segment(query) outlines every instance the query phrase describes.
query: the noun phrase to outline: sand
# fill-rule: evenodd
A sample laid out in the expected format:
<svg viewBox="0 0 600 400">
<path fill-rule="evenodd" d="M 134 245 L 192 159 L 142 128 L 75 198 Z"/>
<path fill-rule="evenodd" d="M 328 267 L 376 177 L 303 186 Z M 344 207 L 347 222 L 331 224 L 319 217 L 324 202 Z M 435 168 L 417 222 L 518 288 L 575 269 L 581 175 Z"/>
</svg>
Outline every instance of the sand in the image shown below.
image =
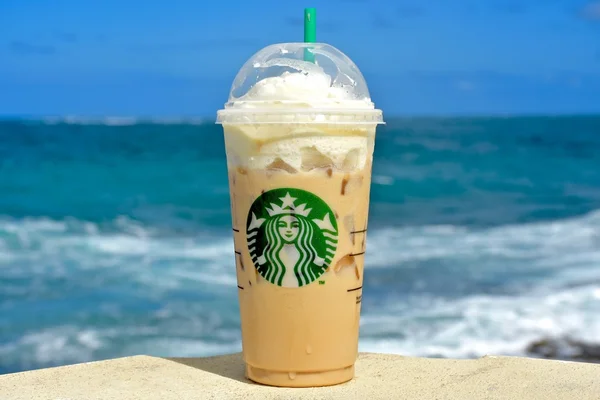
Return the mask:
<svg viewBox="0 0 600 400">
<path fill-rule="evenodd" d="M 356 365 L 356 378 L 351 382 L 333 387 L 300 389 L 276 388 L 253 384 L 244 378 L 241 354 L 202 358 L 169 359 L 145 356 L 139 356 L 39 370 L 0 376 L 0 400 L 80 400 L 113 399 L 118 400 L 249 399 L 416 399 L 429 400 L 511 399 L 544 400 L 561 399 L 600 400 L 600 364 L 594 364 L 543 360 L 513 357 L 486 357 L 475 360 L 428 359 L 384 354 L 362 353 Z"/>
</svg>

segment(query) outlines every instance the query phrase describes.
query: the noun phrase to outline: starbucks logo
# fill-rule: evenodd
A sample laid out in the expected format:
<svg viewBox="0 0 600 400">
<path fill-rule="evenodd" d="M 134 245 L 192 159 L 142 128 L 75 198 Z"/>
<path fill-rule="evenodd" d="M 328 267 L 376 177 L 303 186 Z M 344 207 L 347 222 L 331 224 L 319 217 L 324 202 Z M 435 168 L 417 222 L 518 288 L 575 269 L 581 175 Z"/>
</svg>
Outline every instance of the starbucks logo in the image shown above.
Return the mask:
<svg viewBox="0 0 600 400">
<path fill-rule="evenodd" d="M 262 277 L 274 284 L 285 287 L 299 287 L 307 285 L 319 278 L 327 269 L 336 251 L 338 234 L 337 222 L 332 211 L 324 201 L 308 191 L 292 188 L 279 188 L 264 193 L 255 200 L 250 209 L 247 220 L 247 241 L 249 252 L 255 267 Z"/>
</svg>

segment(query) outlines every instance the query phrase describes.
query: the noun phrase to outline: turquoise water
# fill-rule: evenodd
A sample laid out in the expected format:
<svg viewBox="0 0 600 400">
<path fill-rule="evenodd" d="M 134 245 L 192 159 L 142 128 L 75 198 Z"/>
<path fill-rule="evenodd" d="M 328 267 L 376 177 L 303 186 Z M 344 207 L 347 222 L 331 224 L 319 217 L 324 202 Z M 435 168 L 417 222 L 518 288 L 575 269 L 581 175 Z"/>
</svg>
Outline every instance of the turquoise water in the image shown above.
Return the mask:
<svg viewBox="0 0 600 400">
<path fill-rule="evenodd" d="M 241 349 L 225 158 L 221 129 L 209 122 L 150 122 L 122 120 L 60 122 L 56 121 L 0 121 L 0 373 L 141 353 L 176 356 L 202 356 Z M 395 119 L 379 131 L 376 147 L 361 329 L 361 349 L 431 356 L 473 357 L 487 353 L 522 354 L 527 342 L 542 336 L 568 334 L 593 340 L 600 336 L 600 171 L 600 117 L 526 117 L 520 118 L 441 118 Z"/>
</svg>

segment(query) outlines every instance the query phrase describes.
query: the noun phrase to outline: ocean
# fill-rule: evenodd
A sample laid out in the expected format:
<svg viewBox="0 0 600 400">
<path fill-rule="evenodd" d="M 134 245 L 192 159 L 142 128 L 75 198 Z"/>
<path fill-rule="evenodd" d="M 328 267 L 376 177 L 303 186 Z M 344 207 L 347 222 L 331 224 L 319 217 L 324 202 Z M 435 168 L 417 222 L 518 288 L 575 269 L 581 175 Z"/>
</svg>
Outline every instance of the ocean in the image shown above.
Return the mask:
<svg viewBox="0 0 600 400">
<path fill-rule="evenodd" d="M 203 356 L 239 351 L 241 346 L 226 166 L 221 128 L 208 120 L 172 121 L 54 119 L 37 121 L 9 120 L 0 121 L 0 373 L 139 354 L 167 356 Z M 437 357 L 476 357 L 488 354 L 524 355 L 527 344 L 540 338 L 568 336 L 594 342 L 600 334 L 600 116 L 391 119 L 377 132 L 362 310 L 360 350 Z"/>
</svg>

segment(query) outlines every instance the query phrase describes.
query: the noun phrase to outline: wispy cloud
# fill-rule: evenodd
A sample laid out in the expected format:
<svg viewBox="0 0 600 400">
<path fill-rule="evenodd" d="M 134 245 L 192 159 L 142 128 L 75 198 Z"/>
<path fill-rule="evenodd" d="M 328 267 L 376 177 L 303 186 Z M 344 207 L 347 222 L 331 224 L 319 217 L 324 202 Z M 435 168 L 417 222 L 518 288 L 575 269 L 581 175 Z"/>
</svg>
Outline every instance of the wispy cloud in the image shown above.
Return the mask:
<svg viewBox="0 0 600 400">
<path fill-rule="evenodd" d="M 130 46 L 130 50 L 138 52 L 176 52 L 199 51 L 211 48 L 224 47 L 239 47 L 252 46 L 256 45 L 257 41 L 249 38 L 219 38 L 200 41 L 188 42 L 180 42 L 176 43 L 172 42 L 162 43 L 154 43 L 138 44 Z"/>
<path fill-rule="evenodd" d="M 522 14 L 527 11 L 527 6 L 522 1 L 506 0 L 500 0 L 493 3 L 493 8 L 497 11 L 501 13 L 513 15 Z"/>
<path fill-rule="evenodd" d="M 458 90 L 464 92 L 471 92 L 475 90 L 476 86 L 474 82 L 467 80 L 461 79 L 456 82 L 455 85 Z"/>
<path fill-rule="evenodd" d="M 590 2 L 584 6 L 581 10 L 580 14 L 582 18 L 593 21 L 600 21 L 600 1 L 592 1 L 594 2 Z"/>
<path fill-rule="evenodd" d="M 43 45 L 31 43 L 23 41 L 15 40 L 8 44 L 9 51 L 14 54 L 21 55 L 52 55 L 56 53 L 56 47 L 49 45 Z"/>
<path fill-rule="evenodd" d="M 102 43 L 108 41 L 108 37 L 104 34 L 100 33 L 102 34 L 98 34 L 94 35 L 92 39 L 96 42 Z"/>
<path fill-rule="evenodd" d="M 486 2 L 480 1 L 471 1 L 461 2 L 460 7 L 461 10 L 469 14 L 479 14 L 492 12 L 496 14 L 513 15 L 525 14 L 530 9 L 529 5 L 524 4 L 524 1 L 510 0 L 495 0 Z"/>
<path fill-rule="evenodd" d="M 397 7 L 396 10 L 397 15 L 402 18 L 412 18 L 419 17 L 425 14 L 425 9 L 423 6 L 415 4 L 405 4 Z"/>
<path fill-rule="evenodd" d="M 574 76 L 575 77 L 570 77 L 566 82 L 567 86 L 571 87 L 572 88 L 578 88 L 582 86 L 582 80 L 580 77 Z"/>
<path fill-rule="evenodd" d="M 372 23 L 373 28 L 385 30 L 386 29 L 393 29 L 396 25 L 394 20 L 386 16 L 379 14 L 377 14 L 373 16 Z"/>
<path fill-rule="evenodd" d="M 60 42 L 67 43 L 74 43 L 78 41 L 78 37 L 77 34 L 70 32 L 64 32 L 60 31 L 62 32 L 55 32 L 53 36 L 54 36 L 54 38 Z"/>
</svg>

